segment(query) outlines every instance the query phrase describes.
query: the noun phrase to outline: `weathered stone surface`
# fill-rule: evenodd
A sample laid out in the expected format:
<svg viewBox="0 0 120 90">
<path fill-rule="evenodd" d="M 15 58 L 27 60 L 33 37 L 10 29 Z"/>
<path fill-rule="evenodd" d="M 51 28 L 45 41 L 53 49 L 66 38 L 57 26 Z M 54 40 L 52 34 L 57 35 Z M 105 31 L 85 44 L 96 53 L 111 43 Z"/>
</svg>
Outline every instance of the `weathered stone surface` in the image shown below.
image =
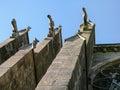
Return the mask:
<svg viewBox="0 0 120 90">
<path fill-rule="evenodd" d="M 85 90 L 84 87 L 86 87 L 86 83 L 84 82 L 84 78 L 81 82 L 79 80 L 83 78 L 83 77 L 80 76 L 85 76 L 81 73 L 83 72 L 83 68 L 81 67 L 82 63 L 84 66 L 85 56 L 85 49 L 84 45 L 85 45 L 83 40 L 79 38 L 77 39 L 76 39 L 72 41 L 66 41 L 63 47 L 48 69 L 46 73 L 39 83 L 38 84 L 36 90 L 79 90 L 81 88 L 81 90 Z M 80 84 L 83 85 L 83 89 L 81 86 L 80 88 Z M 83 82 L 84 84 L 82 84 Z"/>
<path fill-rule="evenodd" d="M 19 32 L 19 38 L 11 38 L 5 42 L 0 45 L 1 46 L 0 53 L 3 53 L 1 54 L 0 55 L 0 60 L 2 60 L 2 58 L 6 52 L 9 53 L 6 50 L 6 46 L 4 46 L 9 44 L 12 45 L 12 48 L 15 48 L 15 51 L 13 51 L 14 53 L 10 52 L 10 56 L 11 55 L 18 51 L 16 54 L 10 57 L 11 56 L 7 57 L 10 58 L 5 61 L 5 62 L 0 65 L 0 89 L 3 90 L 34 90 L 36 86 L 37 83 L 45 73 L 48 68 L 50 65 L 52 61 L 60 50 L 62 46 L 62 42 L 61 29 L 59 28 L 60 29 L 55 29 L 55 36 L 53 37 L 48 37 L 39 44 L 34 50 L 34 53 L 30 46 L 20 48 L 19 52 L 18 50 L 20 46 L 24 44 L 28 44 L 29 43 L 27 35 L 28 35 L 27 31 L 25 30 Z M 24 39 L 24 41 L 21 40 Z M 18 41 L 19 39 L 19 43 Z M 62 80 L 61 82 L 63 82 Z M 56 86 L 55 88 L 57 88 Z"/>
<path fill-rule="evenodd" d="M 37 80 L 37 84 L 39 81 L 43 76 L 46 72 L 48 68 L 57 54 L 60 50 L 62 46 L 62 42 L 61 29 L 57 29 L 56 31 L 55 29 L 55 36 L 53 37 L 48 37 L 43 40 L 34 50 L 35 66 Z"/>
<path fill-rule="evenodd" d="M 56 90 L 59 90 L 51 87 L 57 86 L 61 86 L 60 87 L 66 86 L 67 88 L 67 90 L 87 90 L 88 81 L 87 83 L 88 77 L 88 72 L 89 68 L 91 65 L 93 57 L 93 47 L 95 43 L 95 36 L 94 25 L 90 27 L 92 28 L 87 28 L 90 29 L 86 31 L 82 31 L 80 35 L 82 36 L 80 37 L 79 35 L 75 35 L 65 40 L 66 41 L 64 45 L 48 69 L 46 73 L 39 83 L 38 84 L 36 90 L 51 90 L 51 88 Z M 60 90 L 62 90 L 61 88 Z"/>
<path fill-rule="evenodd" d="M 67 90 L 69 89 L 65 86 L 51 86 L 53 87 L 49 86 L 45 86 L 47 87 L 43 86 L 40 86 L 39 88 L 39 86 L 35 89 L 40 90 Z"/>
<path fill-rule="evenodd" d="M 82 34 L 82 36 L 86 38 L 86 52 L 87 62 L 87 66 L 89 70 L 90 67 L 92 62 L 93 56 L 94 47 L 95 43 L 95 31 L 93 26 L 93 30 L 88 31 L 84 31 Z"/>
<path fill-rule="evenodd" d="M 10 38 L 5 41 L 2 43 L 0 43 L 0 64 L 4 62 L 6 60 L 11 56 L 16 53 L 19 49 L 21 47 L 24 45 L 25 45 L 29 44 L 28 31 L 25 30 L 27 29 L 19 31 L 19 37 L 17 38 Z"/>
<path fill-rule="evenodd" d="M 98 53 L 94 53 L 93 64 L 92 62 L 92 67 L 103 62 L 105 62 L 113 58 L 113 59 L 119 57 L 120 53 L 120 52 L 105 52 L 107 53 L 101 52 L 96 52 Z"/>
<path fill-rule="evenodd" d="M 17 52 L 14 56 L 11 57 L 6 61 L 2 64 L 0 66 L 0 89 L 3 90 L 32 90 L 34 89 L 36 85 L 34 71 L 34 67 L 33 54 L 33 50 L 29 48 L 27 49 L 21 50 Z"/>
</svg>

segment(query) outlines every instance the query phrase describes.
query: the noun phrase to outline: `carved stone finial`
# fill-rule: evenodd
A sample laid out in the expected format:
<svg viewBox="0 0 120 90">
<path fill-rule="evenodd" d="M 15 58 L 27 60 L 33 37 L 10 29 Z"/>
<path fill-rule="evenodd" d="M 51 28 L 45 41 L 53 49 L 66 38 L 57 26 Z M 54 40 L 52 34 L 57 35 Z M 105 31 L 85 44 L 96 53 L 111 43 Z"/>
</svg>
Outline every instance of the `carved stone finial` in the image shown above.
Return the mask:
<svg viewBox="0 0 120 90">
<path fill-rule="evenodd" d="M 55 35 L 54 26 L 54 22 L 51 17 L 51 15 L 46 16 L 48 17 L 49 21 L 49 27 L 50 25 L 49 30 L 48 38 L 49 37 L 53 37 Z"/>
<path fill-rule="evenodd" d="M 12 19 L 11 23 L 13 27 L 13 32 L 16 32 L 14 33 L 18 32 L 16 20 L 14 19 Z"/>
<path fill-rule="evenodd" d="M 25 29 L 28 31 L 32 28 L 29 26 Z"/>
<path fill-rule="evenodd" d="M 85 9 L 86 8 L 82 8 L 83 14 L 84 25 L 87 25 L 87 13 Z"/>
<path fill-rule="evenodd" d="M 33 48 L 36 48 L 36 46 L 39 41 L 37 38 L 35 38 L 32 43 L 33 44 Z"/>
</svg>

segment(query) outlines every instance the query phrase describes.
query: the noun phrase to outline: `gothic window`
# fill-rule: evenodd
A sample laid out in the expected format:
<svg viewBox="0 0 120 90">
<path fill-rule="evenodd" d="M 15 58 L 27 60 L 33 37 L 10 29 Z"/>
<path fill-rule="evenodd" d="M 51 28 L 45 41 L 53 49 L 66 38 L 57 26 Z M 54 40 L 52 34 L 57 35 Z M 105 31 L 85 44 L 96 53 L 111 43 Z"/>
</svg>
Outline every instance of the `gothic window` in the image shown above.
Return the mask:
<svg viewBox="0 0 120 90">
<path fill-rule="evenodd" d="M 120 90 L 120 63 L 114 65 L 112 65 L 100 70 L 100 71 L 95 77 L 92 84 L 93 88 L 93 90 Z"/>
</svg>

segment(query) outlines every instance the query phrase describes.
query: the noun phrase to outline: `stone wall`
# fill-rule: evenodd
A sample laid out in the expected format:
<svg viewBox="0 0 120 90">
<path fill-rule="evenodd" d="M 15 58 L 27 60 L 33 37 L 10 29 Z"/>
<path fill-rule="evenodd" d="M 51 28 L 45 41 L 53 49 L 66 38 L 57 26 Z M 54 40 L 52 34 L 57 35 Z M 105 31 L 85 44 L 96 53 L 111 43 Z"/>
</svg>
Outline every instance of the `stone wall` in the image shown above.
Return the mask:
<svg viewBox="0 0 120 90">
<path fill-rule="evenodd" d="M 34 90 L 34 89 L 36 85 L 35 77 L 34 68 L 33 52 L 33 50 L 29 48 L 25 48 L 27 49 L 20 50 L 13 56 L 12 56 L 6 61 L 2 64 L 0 66 L 0 90 Z"/>
<path fill-rule="evenodd" d="M 20 32 L 20 37 L 18 38 L 11 38 L 8 40 L 7 41 L 9 42 L 6 42 L 2 43 L 3 46 L 8 44 L 12 44 L 12 48 L 16 48 L 15 49 L 17 52 L 12 56 L 8 59 L 5 60 L 0 66 L 0 90 L 34 90 L 37 84 L 42 77 L 46 72 L 48 68 L 57 54 L 60 50 L 62 46 L 62 39 L 61 32 L 61 28 L 57 28 L 56 30 L 55 28 L 55 36 L 53 37 L 48 37 L 43 40 L 36 48 L 32 49 L 30 45 L 24 46 L 29 43 L 28 38 L 28 33 L 24 34 L 24 32 Z M 19 50 L 17 49 L 22 45 L 23 45 Z M 2 47 L 1 51 L 3 49 Z M 18 41 L 19 38 L 19 43 Z M 2 56 L 1 53 L 0 55 Z M 6 53 L 5 51 L 4 53 Z"/>
<path fill-rule="evenodd" d="M 62 46 L 62 41 L 61 30 L 59 27 L 56 31 L 55 29 L 55 36 L 53 37 L 48 37 L 43 40 L 34 50 L 35 65 L 36 74 L 37 84 L 46 72 L 48 68 L 57 54 L 60 50 Z"/>
<path fill-rule="evenodd" d="M 82 32 L 81 36 L 83 36 L 86 40 L 86 52 L 87 62 L 86 60 L 87 65 L 87 69 L 89 70 L 89 69 L 91 66 L 93 58 L 93 51 L 95 43 L 95 26 L 93 23 L 93 27 L 92 25 L 90 29 L 88 27 L 88 30 Z M 87 71 L 87 72 L 88 72 L 88 71 Z"/>
<path fill-rule="evenodd" d="M 46 73 L 38 84 L 35 90 L 86 90 L 86 83 L 84 78 L 87 78 L 84 75 L 85 70 L 83 69 L 85 68 L 81 67 L 85 65 L 85 42 L 77 36 L 73 36 L 75 37 L 68 39 L 65 43 L 63 47 L 54 60 L 50 66 Z"/>
<path fill-rule="evenodd" d="M 3 90 L 34 90 L 36 86 L 36 90 L 88 90 L 88 71 L 93 59 L 93 47 L 95 43 L 95 34 L 94 27 L 92 27 L 92 29 L 86 31 L 84 30 L 76 35 L 73 36 L 67 39 L 62 49 L 61 50 L 62 45 L 62 41 L 61 28 L 56 28 L 55 31 L 55 36 L 50 36 L 46 38 L 33 50 L 28 47 L 28 46 L 24 48 L 28 43 L 29 45 L 28 32 L 24 34 L 24 30 L 20 32 L 20 37 L 18 38 L 11 38 L 5 42 L 0 45 L 1 49 L 0 50 L 0 59 L 1 63 L 0 68 L 0 89 Z M 4 63 L 1 62 L 5 61 Z M 21 49 L 19 48 L 22 47 Z"/>
<path fill-rule="evenodd" d="M 16 38 L 10 38 L 6 40 L 2 43 L 0 43 L 0 64 L 4 62 L 6 60 L 11 56 L 16 53 L 19 49 L 21 47 L 29 44 L 28 31 L 24 30 L 21 30 L 19 33 L 20 36 Z"/>
</svg>

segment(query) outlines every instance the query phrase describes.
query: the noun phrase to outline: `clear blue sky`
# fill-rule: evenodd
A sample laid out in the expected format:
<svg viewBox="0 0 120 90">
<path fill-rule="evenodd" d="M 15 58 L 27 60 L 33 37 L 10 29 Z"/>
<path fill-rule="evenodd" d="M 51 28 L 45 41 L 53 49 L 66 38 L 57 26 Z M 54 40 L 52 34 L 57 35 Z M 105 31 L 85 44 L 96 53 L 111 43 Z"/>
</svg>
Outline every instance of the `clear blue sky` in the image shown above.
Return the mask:
<svg viewBox="0 0 120 90">
<path fill-rule="evenodd" d="M 75 34 L 79 28 L 79 25 L 83 22 L 82 15 L 82 7 L 85 7 L 88 14 L 88 18 L 96 24 L 96 43 L 120 43 L 120 0 L 1 0 L 0 3 L 0 42 L 1 42 L 8 38 L 12 33 L 12 27 L 11 22 L 12 18 L 15 18 L 17 22 L 18 28 L 18 29 L 22 29 L 28 27 L 26 26 L 31 26 L 32 28 L 30 32 L 29 31 L 30 41 L 32 41 L 35 37 L 37 38 L 41 41 L 46 37 L 48 33 L 49 23 L 47 17 L 48 14 L 50 14 L 54 20 L 55 26 L 56 28 L 58 25 L 62 25 L 63 29 L 62 28 L 62 33 L 63 39 L 67 38 Z"/>
</svg>

